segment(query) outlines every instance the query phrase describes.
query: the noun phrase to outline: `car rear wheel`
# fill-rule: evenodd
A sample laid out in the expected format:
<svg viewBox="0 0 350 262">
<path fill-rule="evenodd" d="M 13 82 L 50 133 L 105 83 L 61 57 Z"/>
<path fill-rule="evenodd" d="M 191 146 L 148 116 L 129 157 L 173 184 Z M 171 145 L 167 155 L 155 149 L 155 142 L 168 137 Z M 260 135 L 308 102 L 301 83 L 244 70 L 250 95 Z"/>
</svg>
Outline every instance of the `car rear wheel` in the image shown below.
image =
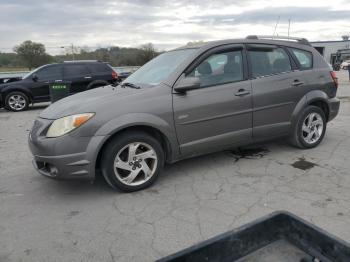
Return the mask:
<svg viewBox="0 0 350 262">
<path fill-rule="evenodd" d="M 164 164 L 164 154 L 160 143 L 155 138 L 145 133 L 132 131 L 127 133 L 123 133 L 115 139 L 109 142 L 106 148 L 104 149 L 101 161 L 101 171 L 106 180 L 113 188 L 117 188 L 126 192 L 138 191 L 147 187 L 154 183 L 162 169 Z"/>
<path fill-rule="evenodd" d="M 303 110 L 299 117 L 296 125 L 294 131 L 294 133 L 291 140 L 292 144 L 300 148 L 313 148 L 320 144 L 324 137 L 326 131 L 326 127 L 327 123 L 324 111 L 318 107 L 314 106 L 309 106 Z"/>
<path fill-rule="evenodd" d="M 29 105 L 29 99 L 27 95 L 22 92 L 12 92 L 8 94 L 5 99 L 5 108 L 8 110 L 17 112 L 27 110 L 27 109 Z"/>
<path fill-rule="evenodd" d="M 88 90 L 100 87 L 109 85 L 110 84 L 106 81 L 102 80 L 97 80 L 92 82 L 87 86 L 86 90 Z"/>
</svg>

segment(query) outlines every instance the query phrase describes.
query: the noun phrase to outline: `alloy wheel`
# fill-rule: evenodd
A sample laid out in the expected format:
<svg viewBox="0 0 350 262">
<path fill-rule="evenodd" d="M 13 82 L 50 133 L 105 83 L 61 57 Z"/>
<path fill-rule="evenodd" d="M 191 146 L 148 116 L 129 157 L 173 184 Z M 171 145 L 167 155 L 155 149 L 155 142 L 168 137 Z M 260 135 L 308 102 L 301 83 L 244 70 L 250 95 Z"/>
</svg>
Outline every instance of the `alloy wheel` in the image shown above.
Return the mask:
<svg viewBox="0 0 350 262">
<path fill-rule="evenodd" d="M 26 100 L 23 96 L 18 94 L 13 94 L 15 95 L 11 95 L 8 99 L 8 104 L 11 109 L 15 111 L 19 111 L 24 109 L 26 106 Z"/>
<path fill-rule="evenodd" d="M 156 172 L 158 160 L 157 155 L 154 149 L 148 144 L 139 142 L 135 142 L 127 145 L 122 148 L 117 154 L 114 161 L 114 172 L 118 180 L 122 183 L 129 186 L 136 186 L 141 185 L 148 181 Z"/>
<path fill-rule="evenodd" d="M 321 115 L 315 112 L 311 112 L 313 113 L 308 114 L 304 121 L 303 120 L 302 131 L 302 136 L 305 142 L 309 144 L 313 144 L 317 142 L 319 140 L 323 133 L 324 129 L 324 124 Z"/>
</svg>

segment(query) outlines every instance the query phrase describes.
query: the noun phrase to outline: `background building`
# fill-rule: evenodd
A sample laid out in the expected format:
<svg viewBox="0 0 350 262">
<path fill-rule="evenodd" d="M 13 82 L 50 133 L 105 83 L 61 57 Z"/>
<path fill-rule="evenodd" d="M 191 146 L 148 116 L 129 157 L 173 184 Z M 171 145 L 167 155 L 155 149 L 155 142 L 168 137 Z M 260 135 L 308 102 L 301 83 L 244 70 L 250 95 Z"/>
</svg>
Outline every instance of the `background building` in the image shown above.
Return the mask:
<svg viewBox="0 0 350 262">
<path fill-rule="evenodd" d="M 317 49 L 331 65 L 334 65 L 336 61 L 340 62 L 344 60 L 350 60 L 350 43 L 349 36 L 342 36 L 343 39 L 338 41 L 323 41 L 311 42 L 311 45 Z"/>
</svg>

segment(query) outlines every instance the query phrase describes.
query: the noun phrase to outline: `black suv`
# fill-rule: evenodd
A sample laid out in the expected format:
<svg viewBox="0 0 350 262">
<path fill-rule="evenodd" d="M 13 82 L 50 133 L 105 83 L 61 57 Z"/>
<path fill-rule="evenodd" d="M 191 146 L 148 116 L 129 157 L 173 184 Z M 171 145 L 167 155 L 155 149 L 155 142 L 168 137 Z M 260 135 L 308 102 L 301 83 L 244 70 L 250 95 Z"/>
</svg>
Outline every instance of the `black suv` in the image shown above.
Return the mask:
<svg viewBox="0 0 350 262">
<path fill-rule="evenodd" d="M 44 102 L 50 101 L 49 84 L 51 82 L 70 82 L 70 93 L 73 94 L 106 85 L 112 84 L 118 80 L 118 75 L 109 64 L 98 61 L 88 61 L 68 61 L 60 63 L 45 65 L 36 69 L 18 81 L 2 84 L 0 86 L 0 106 L 12 111 L 21 111 L 26 110 L 31 103 Z"/>
</svg>

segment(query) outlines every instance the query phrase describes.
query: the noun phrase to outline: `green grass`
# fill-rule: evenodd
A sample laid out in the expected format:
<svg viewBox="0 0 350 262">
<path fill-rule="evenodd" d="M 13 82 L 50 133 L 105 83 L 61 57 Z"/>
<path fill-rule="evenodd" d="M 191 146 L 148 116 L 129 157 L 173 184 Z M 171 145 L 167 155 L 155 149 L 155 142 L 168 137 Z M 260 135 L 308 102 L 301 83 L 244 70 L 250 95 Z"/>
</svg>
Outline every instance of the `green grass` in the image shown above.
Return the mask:
<svg viewBox="0 0 350 262">
<path fill-rule="evenodd" d="M 29 69 L 24 67 L 0 67 L 0 72 L 9 72 L 24 71 L 29 71 Z"/>
</svg>

